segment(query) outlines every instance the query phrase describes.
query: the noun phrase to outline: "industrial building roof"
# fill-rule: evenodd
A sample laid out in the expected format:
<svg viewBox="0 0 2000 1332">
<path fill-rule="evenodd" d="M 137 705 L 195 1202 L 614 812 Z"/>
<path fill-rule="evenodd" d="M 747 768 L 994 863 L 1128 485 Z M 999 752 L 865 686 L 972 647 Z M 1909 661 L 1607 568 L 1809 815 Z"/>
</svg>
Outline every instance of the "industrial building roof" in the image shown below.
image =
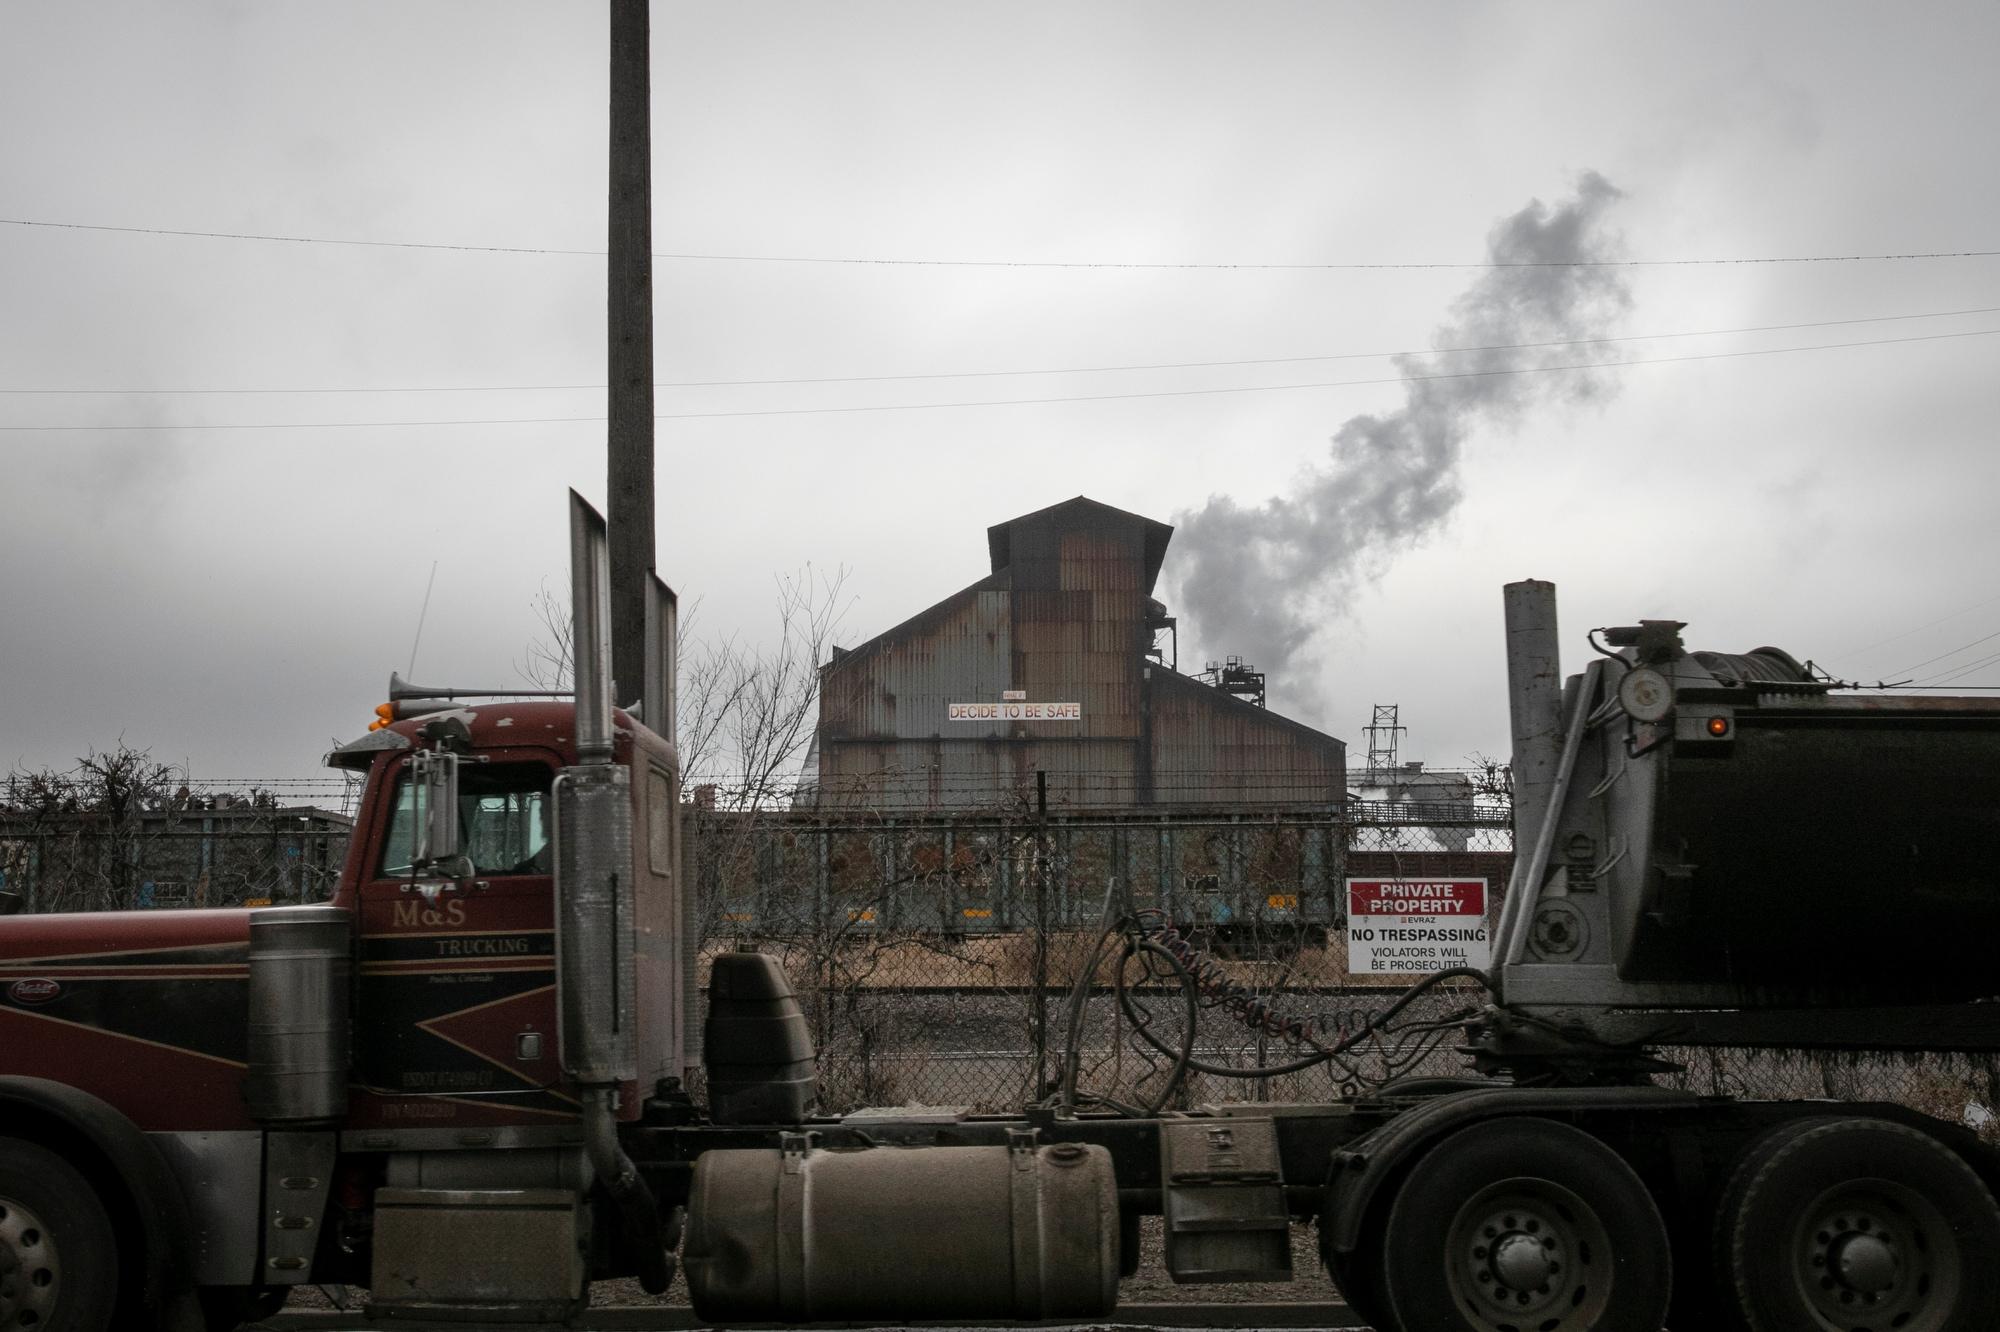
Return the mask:
<svg viewBox="0 0 2000 1332">
<path fill-rule="evenodd" d="M 1080 495 L 1051 506 L 994 525 L 988 528 L 988 540 L 993 572 L 998 573 L 1012 565 L 1016 532 L 1036 528 L 1054 528 L 1070 531 L 1138 524 L 1144 538 L 1144 592 L 1152 593 L 1174 527 Z"/>
</svg>

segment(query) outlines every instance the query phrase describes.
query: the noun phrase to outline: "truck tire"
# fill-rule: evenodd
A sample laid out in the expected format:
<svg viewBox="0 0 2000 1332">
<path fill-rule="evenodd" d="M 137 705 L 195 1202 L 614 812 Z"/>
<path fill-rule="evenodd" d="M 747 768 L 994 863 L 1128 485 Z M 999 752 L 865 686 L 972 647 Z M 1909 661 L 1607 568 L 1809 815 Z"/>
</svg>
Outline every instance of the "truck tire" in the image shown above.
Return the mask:
<svg viewBox="0 0 2000 1332">
<path fill-rule="evenodd" d="M 1865 1117 L 1815 1117 L 1775 1127 L 1746 1152 L 1725 1190 L 1718 1214 L 1718 1264 L 1744 1325 L 1754 1332 L 1891 1329 L 1901 1332 L 1987 1332 L 2000 1325 L 2000 1209 L 1976 1173 L 1942 1142 L 1906 1124 Z"/>
<path fill-rule="evenodd" d="M 1467 1126 L 1423 1154 L 1398 1189 L 1381 1240 L 1387 1290 L 1399 1325 L 1428 1332 L 1661 1332 L 1672 1285 L 1668 1237 L 1659 1212 L 1644 1184 L 1621 1157 L 1596 1139 L 1569 1125 L 1543 1118 L 1521 1116 Z"/>
<path fill-rule="evenodd" d="M 103 1203 L 87 1180 L 63 1159 L 38 1144 L 15 1138 L 0 1138 L 0 1327 L 45 1332 L 104 1332 L 110 1325 L 118 1292 L 119 1267 L 115 1236 Z"/>
<path fill-rule="evenodd" d="M 1375 1332 L 1406 1332 L 1396 1321 L 1387 1296 L 1380 1246 L 1369 1236 L 1352 1252 L 1342 1253 L 1322 1244 L 1322 1262 L 1349 1309 Z"/>
</svg>

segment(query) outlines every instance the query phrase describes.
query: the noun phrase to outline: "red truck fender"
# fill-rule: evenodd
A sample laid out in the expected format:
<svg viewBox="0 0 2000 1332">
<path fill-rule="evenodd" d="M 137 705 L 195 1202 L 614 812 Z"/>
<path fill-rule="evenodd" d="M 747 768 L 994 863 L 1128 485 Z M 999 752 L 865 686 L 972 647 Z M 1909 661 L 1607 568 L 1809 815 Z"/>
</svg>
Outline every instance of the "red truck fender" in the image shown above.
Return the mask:
<svg viewBox="0 0 2000 1332">
<path fill-rule="evenodd" d="M 129 1260 L 120 1264 L 135 1281 L 121 1294 L 123 1301 L 134 1301 L 160 1325 L 177 1329 L 193 1308 L 191 1275 L 195 1266 L 188 1244 L 193 1231 L 191 1216 L 178 1182 L 163 1157 L 134 1123 L 105 1101 L 64 1083 L 26 1076 L 0 1075 L 0 1136 L 19 1137 L 58 1151 L 96 1186 L 122 1243 L 138 1242 L 144 1261 L 136 1270 Z"/>
</svg>

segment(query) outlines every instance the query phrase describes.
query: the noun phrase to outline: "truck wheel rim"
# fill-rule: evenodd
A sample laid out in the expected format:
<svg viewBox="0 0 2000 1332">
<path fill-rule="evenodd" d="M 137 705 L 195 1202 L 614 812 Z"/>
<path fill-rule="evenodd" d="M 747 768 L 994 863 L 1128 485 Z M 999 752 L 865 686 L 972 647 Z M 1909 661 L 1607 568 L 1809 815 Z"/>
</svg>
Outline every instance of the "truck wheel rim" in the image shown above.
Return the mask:
<svg viewBox="0 0 2000 1332">
<path fill-rule="evenodd" d="M 0 1195 L 0 1329 L 13 1332 L 42 1327 L 50 1323 L 60 1288 L 60 1261 L 55 1240 L 34 1212 L 12 1199 Z"/>
<path fill-rule="evenodd" d="M 1612 1253 L 1608 1235 L 1595 1210 L 1573 1191 L 1550 1180 L 1519 1178 L 1493 1183 L 1461 1206 L 1450 1227 L 1446 1259 L 1448 1285 L 1458 1309 L 1475 1327 L 1498 1329 L 1534 1328 L 1546 1332 L 1571 1332 L 1593 1326 L 1608 1305 L 1612 1275 Z"/>
<path fill-rule="evenodd" d="M 1945 1325 L 1958 1301 L 1961 1272 L 1957 1244 L 1947 1220 L 1930 1200 L 1906 1186 L 1885 1179 L 1849 1182 L 1824 1193 L 1805 1209 L 1792 1244 L 1793 1280 L 1803 1302 L 1823 1329 L 1911 1332 L 1934 1332 Z"/>
</svg>

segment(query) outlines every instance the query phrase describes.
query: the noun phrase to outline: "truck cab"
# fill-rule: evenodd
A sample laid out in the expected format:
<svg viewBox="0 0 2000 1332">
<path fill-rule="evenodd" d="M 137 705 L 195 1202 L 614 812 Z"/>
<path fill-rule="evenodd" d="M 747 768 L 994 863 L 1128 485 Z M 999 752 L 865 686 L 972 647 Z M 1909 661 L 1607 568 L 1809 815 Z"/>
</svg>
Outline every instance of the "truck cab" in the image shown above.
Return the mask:
<svg viewBox="0 0 2000 1332">
<path fill-rule="evenodd" d="M 395 723 L 329 755 L 330 762 L 368 773 L 355 833 L 332 907 L 353 914 L 356 1041 L 346 1122 L 353 1128 L 532 1125 L 575 1116 L 577 1101 L 562 1071 L 556 969 L 556 794 L 565 769 L 575 766 L 574 708 L 560 702 L 510 702 L 462 707 Z M 628 775 L 631 862 L 625 873 L 634 886 L 635 1047 L 640 1053 L 628 1093 L 681 1073 L 682 976 L 675 757 L 665 740 L 619 711 L 614 714 L 612 764 Z M 457 766 L 455 804 L 461 872 L 442 877 L 421 862 L 428 805 L 445 796 L 429 769 L 442 755 Z M 621 1098 L 635 1114 L 639 1097 Z"/>
<path fill-rule="evenodd" d="M 381 722 L 327 760 L 365 779 L 338 887 L 327 902 L 257 909 L 22 915 L 0 918 L 0 1325 L 87 1331 L 200 1318 L 219 1329 L 278 1306 L 291 1286 L 310 1281 L 367 1284 L 382 1315 L 419 1316 L 487 1302 L 557 1317 L 577 1306 L 591 1275 L 636 1273 L 664 1289 L 670 1235 L 618 1138 L 657 1081 L 680 1077 L 693 961 L 680 893 L 677 756 L 669 740 L 611 702 L 603 641 L 603 520 L 572 495 L 572 534 L 579 552 L 578 699 L 531 699 L 393 685 Z M 654 641 L 672 643 L 672 594 L 653 579 Z M 655 716 L 670 718 L 670 648 L 651 692 Z"/>
</svg>

